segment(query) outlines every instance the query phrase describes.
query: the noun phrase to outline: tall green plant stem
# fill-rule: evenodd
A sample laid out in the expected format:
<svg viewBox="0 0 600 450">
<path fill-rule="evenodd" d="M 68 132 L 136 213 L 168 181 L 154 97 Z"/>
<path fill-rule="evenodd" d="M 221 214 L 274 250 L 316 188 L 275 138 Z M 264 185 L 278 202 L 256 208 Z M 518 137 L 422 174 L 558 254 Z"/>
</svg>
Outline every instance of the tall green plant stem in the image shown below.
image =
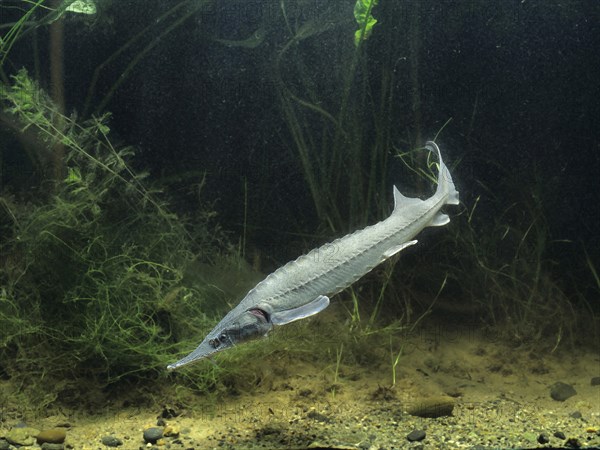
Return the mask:
<svg viewBox="0 0 600 450">
<path fill-rule="evenodd" d="M 421 95 L 419 71 L 421 42 L 420 27 L 420 0 L 411 2 L 410 35 L 410 77 L 412 86 L 412 108 L 414 117 L 415 129 L 415 136 L 414 147 L 422 145 L 422 118 Z"/>
<path fill-rule="evenodd" d="M 50 40 L 49 42 L 51 90 L 51 97 L 56 108 L 59 114 L 55 115 L 54 118 L 56 129 L 63 130 L 65 125 L 63 118 L 65 113 L 64 74 L 64 24 L 61 17 L 50 25 Z M 52 174 L 55 181 L 61 180 L 66 176 L 65 161 L 65 147 L 62 140 L 55 140 L 52 152 L 52 157 L 53 167 Z M 62 2 L 61 0 L 53 0 L 52 4 L 54 8 L 58 8 Z"/>
<path fill-rule="evenodd" d="M 381 96 L 377 99 L 372 98 L 369 80 L 367 75 L 372 68 L 367 63 L 365 39 L 359 39 L 357 47 L 353 46 L 348 65 L 339 71 L 341 80 L 338 105 L 335 112 L 328 112 L 308 76 L 310 69 L 301 66 L 302 57 L 295 55 L 302 92 L 293 92 L 283 79 L 283 60 L 292 48 L 299 53 L 300 42 L 332 28 L 324 25 L 319 27 L 317 18 L 302 25 L 276 58 L 276 80 L 283 110 L 317 214 L 322 224 L 334 232 L 340 232 L 367 222 L 372 211 L 373 199 L 378 198 L 382 203 L 386 184 L 387 153 L 390 133 L 390 103 L 393 96 L 393 74 L 384 68 L 382 74 Z M 366 75 L 361 78 L 360 84 L 356 85 L 358 71 Z M 321 129 L 316 128 L 314 124 L 315 117 L 319 120 Z"/>
<path fill-rule="evenodd" d="M 3 69 L 7 58 L 12 48 L 23 32 L 25 26 L 30 20 L 37 9 L 42 6 L 45 0 L 30 1 L 31 6 L 16 23 L 12 24 L 11 25 L 8 32 L 0 40 L 0 74 L 2 74 L 2 81 L 7 85 L 9 81 L 8 78 Z"/>
<path fill-rule="evenodd" d="M 132 59 L 123 71 L 115 83 L 111 87 L 94 110 L 96 114 L 100 114 L 105 108 L 110 101 L 117 90 L 128 77 L 136 66 L 146 55 L 151 50 L 159 44 L 167 35 L 180 26 L 194 14 L 210 3 L 210 0 L 185 0 L 180 2 L 160 16 L 151 24 L 135 35 L 95 69 L 87 94 L 84 106 L 84 116 L 88 113 L 90 109 L 96 85 L 102 71 L 125 51 L 136 43 L 145 36 L 158 23 L 162 24 L 169 17 L 188 5 L 192 5 L 189 11 L 185 12 L 182 16 L 177 18 L 157 35 L 140 51 Z"/>
</svg>

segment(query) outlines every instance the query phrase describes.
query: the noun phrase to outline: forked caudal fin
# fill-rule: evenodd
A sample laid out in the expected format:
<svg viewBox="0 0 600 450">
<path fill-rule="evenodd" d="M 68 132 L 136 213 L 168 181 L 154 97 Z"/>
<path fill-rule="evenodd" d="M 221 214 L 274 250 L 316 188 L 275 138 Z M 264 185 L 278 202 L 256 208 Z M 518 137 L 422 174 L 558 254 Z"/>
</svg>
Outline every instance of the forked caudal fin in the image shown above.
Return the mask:
<svg viewBox="0 0 600 450">
<path fill-rule="evenodd" d="M 445 165 L 442 159 L 440 150 L 436 143 L 432 141 L 428 141 L 425 146 L 426 149 L 436 154 L 439 162 L 439 171 L 437 183 L 436 195 L 447 195 L 446 204 L 459 205 L 459 194 L 455 186 L 449 171 Z M 402 208 L 413 206 L 424 201 L 418 198 L 405 197 L 394 185 L 393 189 L 394 201 L 394 212 L 399 212 Z M 444 214 L 440 213 L 429 226 L 442 226 L 449 222 L 449 218 Z"/>
<path fill-rule="evenodd" d="M 428 141 L 425 146 L 425 148 L 436 154 L 439 162 L 439 167 L 438 184 L 436 194 L 447 194 L 447 199 L 446 204 L 457 205 L 459 204 L 459 194 L 456 189 L 450 173 L 443 161 L 440 150 L 437 144 L 432 141 Z"/>
<path fill-rule="evenodd" d="M 448 204 L 455 205 L 459 204 L 459 194 L 455 187 L 454 183 L 450 174 L 442 159 L 440 150 L 436 143 L 432 141 L 428 141 L 425 146 L 426 149 L 436 154 L 439 164 L 439 170 L 437 184 L 437 188 L 434 197 L 440 199 L 444 199 L 443 204 Z M 425 202 L 419 198 L 412 198 L 404 196 L 394 185 L 393 191 L 394 197 L 394 209 L 393 214 L 402 214 L 405 208 L 418 205 Z M 426 226 L 443 226 L 450 222 L 449 216 L 438 210 L 435 215 Z"/>
</svg>

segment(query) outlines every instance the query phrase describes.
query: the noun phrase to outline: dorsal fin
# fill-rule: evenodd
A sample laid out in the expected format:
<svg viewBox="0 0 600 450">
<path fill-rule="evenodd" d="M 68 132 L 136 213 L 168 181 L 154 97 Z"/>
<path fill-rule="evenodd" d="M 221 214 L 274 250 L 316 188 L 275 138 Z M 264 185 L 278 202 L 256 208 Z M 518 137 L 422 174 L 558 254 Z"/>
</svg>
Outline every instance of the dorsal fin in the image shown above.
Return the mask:
<svg viewBox="0 0 600 450">
<path fill-rule="evenodd" d="M 417 204 L 424 201 L 418 198 L 412 198 L 404 196 L 397 188 L 396 186 L 393 186 L 394 204 L 394 213 L 405 207 Z"/>
</svg>

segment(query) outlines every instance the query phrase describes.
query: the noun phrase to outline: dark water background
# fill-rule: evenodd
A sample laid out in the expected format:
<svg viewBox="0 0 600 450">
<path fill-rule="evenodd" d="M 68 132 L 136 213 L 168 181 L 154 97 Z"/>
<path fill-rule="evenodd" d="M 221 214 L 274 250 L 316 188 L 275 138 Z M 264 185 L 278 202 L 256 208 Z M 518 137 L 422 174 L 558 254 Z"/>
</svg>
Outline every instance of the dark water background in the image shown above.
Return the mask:
<svg viewBox="0 0 600 450">
<path fill-rule="evenodd" d="M 583 256 L 583 248 L 600 267 L 600 149 L 598 128 L 600 123 L 600 3 L 595 0 L 504 1 L 488 0 L 449 1 L 381 0 L 373 14 L 379 21 L 368 44 L 367 74 L 376 94 L 380 76 L 394 74 L 396 99 L 392 104 L 391 121 L 397 125 L 392 140 L 404 151 L 416 145 L 406 138 L 417 134 L 411 74 L 411 45 L 419 45 L 418 80 L 421 96 L 419 130 L 422 141 L 433 138 L 448 119 L 453 118 L 437 140 L 450 166 L 459 161 L 452 171 L 463 202 L 470 206 L 480 194 L 486 198 L 478 211 L 480 221 L 494 220 L 504 207 L 537 194 L 541 196 L 552 239 L 573 241 L 551 246 L 548 257 L 558 261 L 557 274 L 583 284 L 592 282 Z M 103 109 L 112 112 L 111 128 L 118 141 L 138 147 L 136 166 L 149 169 L 153 180 L 182 180 L 170 184 L 176 210 L 186 213 L 198 207 L 190 188 L 206 170 L 208 182 L 201 197 L 218 211 L 220 223 L 235 239 L 243 233 L 245 190 L 247 186 L 248 227 L 252 244 L 271 257 L 270 268 L 293 258 L 312 242 L 294 237 L 296 233 L 314 234 L 319 224 L 277 99 L 272 67 L 279 51 L 292 38 L 281 16 L 279 0 L 214 2 L 165 35 L 137 63 Z M 65 17 L 65 81 L 67 110 L 89 115 L 144 47 L 166 29 L 156 19 L 177 2 L 124 0 L 98 3 L 98 15 L 90 17 L 71 14 Z M 309 78 L 322 97 L 323 108 L 336 104 L 341 87 L 328 75 L 332 68 L 347 64 L 353 48 L 352 1 L 311 1 L 289 2 L 289 19 L 301 22 L 329 10 L 331 29 L 301 43 Z M 47 69 L 35 67 L 33 54 L 47 62 L 46 28 L 37 29 L 37 47 L 25 39 L 14 48 L 8 68 L 26 67 L 47 87 Z M 151 23 L 153 28 L 100 72 L 98 81 L 86 105 L 94 70 L 122 45 Z M 265 40 L 254 48 L 224 45 L 213 39 L 244 40 L 259 29 Z M 10 163 L 4 165 L 3 183 L 11 183 Z M 9 22 L 15 12 L 4 8 L 2 22 Z M 391 165 L 389 203 L 396 172 Z M 290 69 L 286 83 L 301 75 Z M 167 27 L 177 14 L 161 19 Z"/>
</svg>

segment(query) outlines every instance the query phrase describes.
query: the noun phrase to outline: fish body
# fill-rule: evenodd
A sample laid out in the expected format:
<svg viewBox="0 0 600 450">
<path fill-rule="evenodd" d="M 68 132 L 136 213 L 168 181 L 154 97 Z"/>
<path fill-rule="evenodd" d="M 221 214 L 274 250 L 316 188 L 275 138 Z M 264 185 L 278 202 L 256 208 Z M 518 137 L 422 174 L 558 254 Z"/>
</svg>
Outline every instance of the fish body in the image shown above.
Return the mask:
<svg viewBox="0 0 600 450">
<path fill-rule="evenodd" d="M 430 226 L 443 226 L 449 222 L 449 217 L 440 211 L 445 204 L 459 204 L 458 194 L 449 172 L 443 162 L 439 148 L 434 142 L 428 142 L 425 147 L 438 155 L 439 172 L 436 192 L 429 199 L 409 198 L 400 193 L 397 188 L 393 188 L 395 206 L 391 215 L 384 220 L 317 248 L 278 269 L 268 276 L 247 294 L 217 325 L 194 351 L 182 359 L 167 367 L 170 371 L 236 345 L 265 335 L 276 325 L 283 325 L 316 314 L 328 306 L 330 296 L 346 288 L 385 260 L 407 247 L 416 243 L 413 239 L 423 228 Z"/>
</svg>

